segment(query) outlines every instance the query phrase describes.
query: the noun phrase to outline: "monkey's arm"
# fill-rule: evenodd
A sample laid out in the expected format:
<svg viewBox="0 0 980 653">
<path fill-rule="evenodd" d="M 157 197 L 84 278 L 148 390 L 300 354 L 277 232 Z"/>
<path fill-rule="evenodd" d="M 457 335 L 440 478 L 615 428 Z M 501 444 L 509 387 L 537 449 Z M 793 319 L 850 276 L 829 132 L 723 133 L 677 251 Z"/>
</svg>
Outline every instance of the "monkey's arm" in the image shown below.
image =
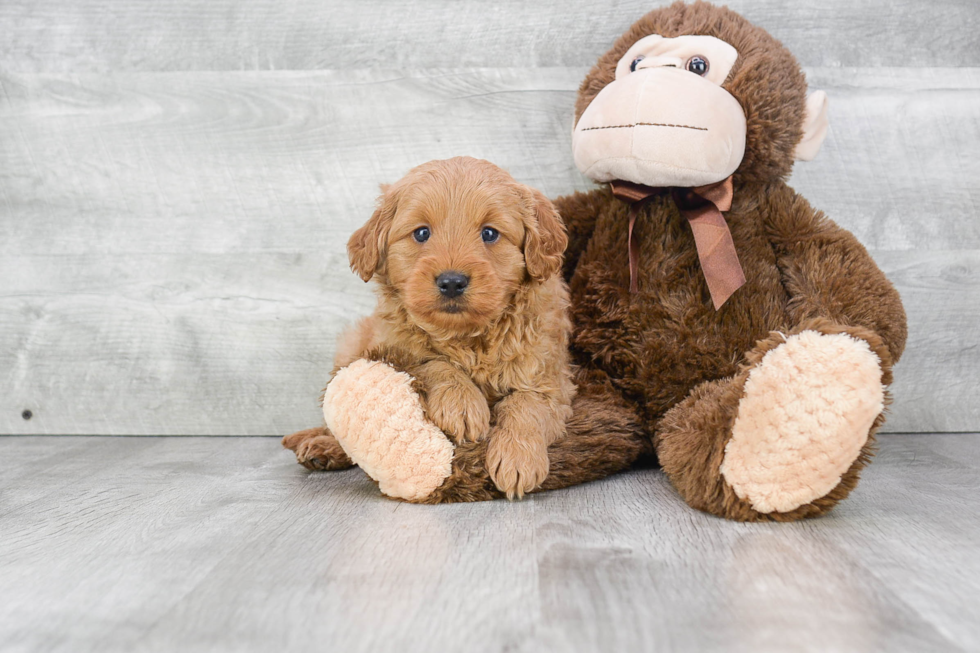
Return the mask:
<svg viewBox="0 0 980 653">
<path fill-rule="evenodd" d="M 769 193 L 767 229 L 776 254 L 784 286 L 790 295 L 789 312 L 796 324 L 815 318 L 829 319 L 842 326 L 864 327 L 874 332 L 882 339 L 892 358 L 892 363 L 897 362 L 904 349 L 907 335 L 906 315 L 898 293 L 865 249 L 851 233 L 839 227 L 786 185 L 780 184 Z"/>
<path fill-rule="evenodd" d="M 906 318 L 899 296 L 861 244 L 782 183 L 768 188 L 759 203 L 788 299 L 788 323 L 746 352 L 735 376 L 703 382 L 667 412 L 657 425 L 654 444 L 661 467 L 691 506 L 731 519 L 787 521 L 824 514 L 849 494 L 872 455 L 875 431 L 883 424 L 892 366 L 902 353 L 906 337 Z"/>
<path fill-rule="evenodd" d="M 584 251 L 593 233 L 596 218 L 602 207 L 608 203 L 608 192 L 596 190 L 588 193 L 578 192 L 555 199 L 554 204 L 566 227 L 569 240 L 564 254 L 563 277 L 568 282 L 574 272 L 581 255 Z"/>
</svg>

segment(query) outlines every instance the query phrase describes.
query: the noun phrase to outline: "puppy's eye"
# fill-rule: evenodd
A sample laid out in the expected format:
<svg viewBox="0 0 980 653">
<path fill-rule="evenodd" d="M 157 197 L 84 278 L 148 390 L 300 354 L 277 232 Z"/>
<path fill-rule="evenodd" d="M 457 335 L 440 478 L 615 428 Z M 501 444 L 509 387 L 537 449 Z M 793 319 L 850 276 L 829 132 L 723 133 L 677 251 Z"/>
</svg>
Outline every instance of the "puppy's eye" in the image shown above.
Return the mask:
<svg viewBox="0 0 980 653">
<path fill-rule="evenodd" d="M 705 75 L 707 73 L 709 66 L 708 60 L 698 54 L 689 59 L 685 66 L 687 70 L 701 76 Z"/>
<path fill-rule="evenodd" d="M 427 241 L 430 237 L 431 233 L 430 228 L 424 226 L 416 229 L 413 233 L 413 237 L 415 241 L 419 243 L 423 243 Z"/>
<path fill-rule="evenodd" d="M 643 55 L 639 55 L 631 62 L 630 67 L 630 72 L 635 72 L 637 65 L 645 58 Z"/>
<path fill-rule="evenodd" d="M 499 239 L 500 235 L 499 231 L 491 227 L 484 227 L 482 231 L 482 238 L 483 242 L 488 243 L 494 243 Z"/>
</svg>

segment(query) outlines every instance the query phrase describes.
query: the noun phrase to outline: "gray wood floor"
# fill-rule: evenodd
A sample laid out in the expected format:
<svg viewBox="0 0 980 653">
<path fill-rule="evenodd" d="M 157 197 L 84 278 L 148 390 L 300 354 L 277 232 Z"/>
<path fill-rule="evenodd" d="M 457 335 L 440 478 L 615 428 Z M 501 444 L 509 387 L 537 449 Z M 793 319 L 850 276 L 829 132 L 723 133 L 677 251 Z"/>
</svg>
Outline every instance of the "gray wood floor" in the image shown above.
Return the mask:
<svg viewBox="0 0 980 653">
<path fill-rule="evenodd" d="M 273 438 L 1 437 L 0 447 L 0 651 L 394 651 L 825 651 L 980 650 L 980 510 L 980 434 L 882 437 L 879 456 L 850 500 L 826 518 L 789 525 L 738 525 L 699 514 L 682 505 L 658 469 L 642 469 L 588 485 L 521 501 L 426 507 L 386 501 L 359 470 L 307 474 Z"/>
</svg>

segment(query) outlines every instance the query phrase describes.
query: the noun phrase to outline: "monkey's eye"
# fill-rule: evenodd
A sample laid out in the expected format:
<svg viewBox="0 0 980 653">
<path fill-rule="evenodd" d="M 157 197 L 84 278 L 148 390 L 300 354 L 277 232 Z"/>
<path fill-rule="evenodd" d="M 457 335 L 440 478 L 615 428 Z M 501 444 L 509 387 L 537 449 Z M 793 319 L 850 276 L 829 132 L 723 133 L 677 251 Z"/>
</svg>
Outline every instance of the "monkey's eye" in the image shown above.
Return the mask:
<svg viewBox="0 0 980 653">
<path fill-rule="evenodd" d="M 709 66 L 708 60 L 699 55 L 695 55 L 688 60 L 685 67 L 689 71 L 701 76 L 705 75 L 707 73 Z"/>
<path fill-rule="evenodd" d="M 483 242 L 488 243 L 494 243 L 499 239 L 500 235 L 499 231 L 491 227 L 484 227 L 481 234 Z"/>
<path fill-rule="evenodd" d="M 416 242 L 420 243 L 424 243 L 430 238 L 431 232 L 429 227 L 424 226 L 416 229 L 413 233 L 413 237 Z"/>
<path fill-rule="evenodd" d="M 645 58 L 643 55 L 639 55 L 631 62 L 630 67 L 630 72 L 635 72 L 637 65 Z"/>
</svg>

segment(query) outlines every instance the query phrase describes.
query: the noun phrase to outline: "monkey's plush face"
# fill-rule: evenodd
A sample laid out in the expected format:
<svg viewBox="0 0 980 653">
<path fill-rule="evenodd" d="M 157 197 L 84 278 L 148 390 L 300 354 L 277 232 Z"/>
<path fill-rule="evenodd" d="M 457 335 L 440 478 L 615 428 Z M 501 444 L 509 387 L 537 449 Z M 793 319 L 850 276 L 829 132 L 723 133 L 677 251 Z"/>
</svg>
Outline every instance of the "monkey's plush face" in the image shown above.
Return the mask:
<svg viewBox="0 0 980 653">
<path fill-rule="evenodd" d="M 745 152 L 746 120 L 740 103 L 722 87 L 738 57 L 735 47 L 713 36 L 688 35 L 671 38 L 651 34 L 632 45 L 616 66 L 615 79 L 601 90 L 584 111 L 573 132 L 573 149 L 576 165 L 585 175 L 597 181 L 623 180 L 646 185 L 693 187 L 724 180 L 738 168 Z"/>
</svg>

